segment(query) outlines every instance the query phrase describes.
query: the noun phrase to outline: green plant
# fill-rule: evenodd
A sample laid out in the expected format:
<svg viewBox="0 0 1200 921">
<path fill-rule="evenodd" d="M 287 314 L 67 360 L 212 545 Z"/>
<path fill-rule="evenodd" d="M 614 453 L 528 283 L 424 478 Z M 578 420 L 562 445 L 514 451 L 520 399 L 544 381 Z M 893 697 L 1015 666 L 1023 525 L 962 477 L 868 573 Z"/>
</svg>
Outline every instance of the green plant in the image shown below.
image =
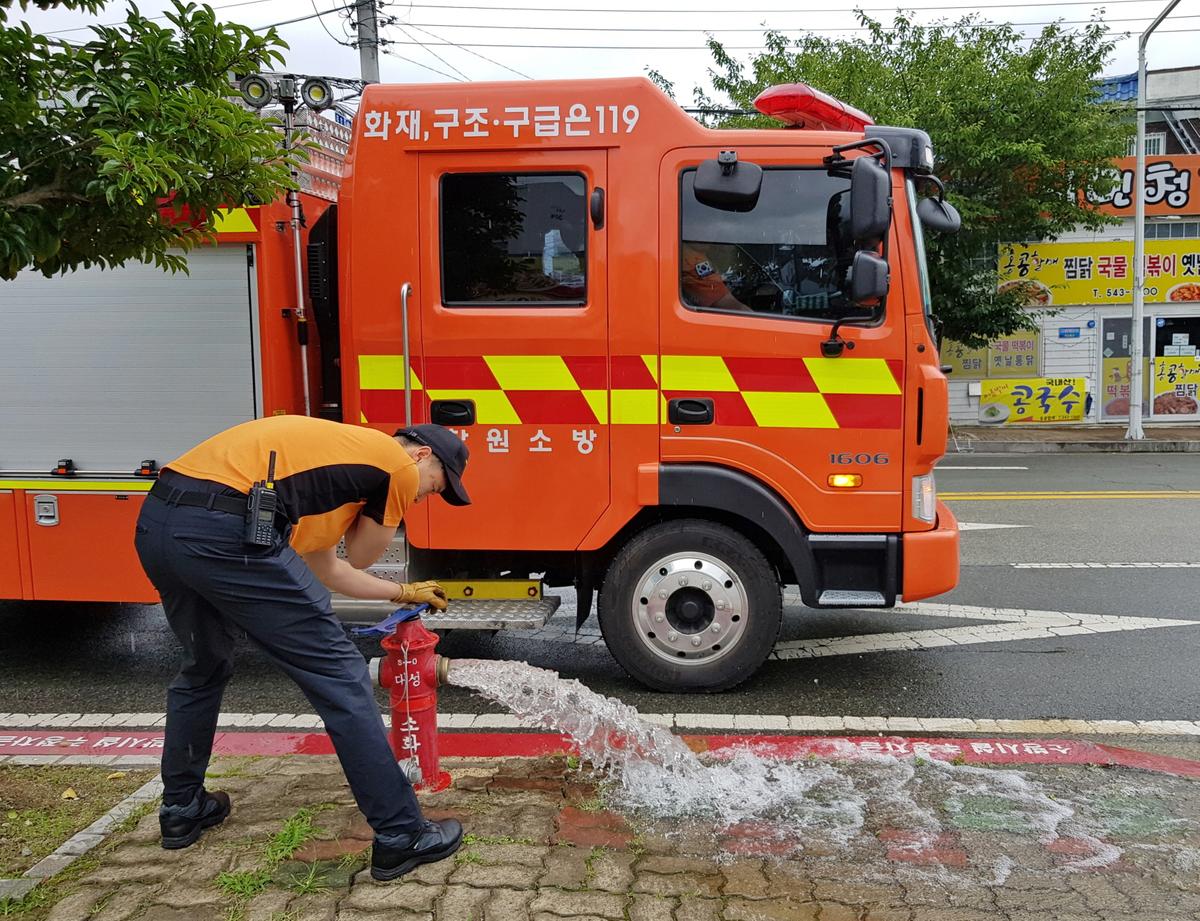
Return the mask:
<svg viewBox="0 0 1200 921">
<path fill-rule="evenodd" d="M 266 889 L 271 879 L 271 871 L 262 868 L 253 870 L 234 873 L 223 872 L 218 875 L 216 884 L 223 894 L 239 900 L 252 898 Z"/>
<path fill-rule="evenodd" d="M 318 830 L 313 823 L 314 808 L 302 808 L 285 821 L 280 831 L 271 837 L 264 850 L 264 859 L 273 866 L 288 859 L 309 840 L 314 837 Z"/>
<path fill-rule="evenodd" d="M 294 880 L 288 887 L 300 894 L 306 894 L 327 891 L 328 887 L 324 883 L 317 864 L 311 864 L 307 873 L 303 877 Z"/>
</svg>

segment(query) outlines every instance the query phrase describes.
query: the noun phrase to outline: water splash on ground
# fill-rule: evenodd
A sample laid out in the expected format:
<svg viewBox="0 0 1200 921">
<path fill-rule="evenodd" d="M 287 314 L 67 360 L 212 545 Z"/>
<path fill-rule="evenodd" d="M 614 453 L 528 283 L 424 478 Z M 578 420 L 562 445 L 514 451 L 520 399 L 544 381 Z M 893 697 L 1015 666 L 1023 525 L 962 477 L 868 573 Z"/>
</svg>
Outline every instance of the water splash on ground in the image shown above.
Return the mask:
<svg viewBox="0 0 1200 921">
<path fill-rule="evenodd" d="M 720 760 L 702 760 L 669 729 L 646 722 L 633 707 L 590 690 L 579 681 L 519 662 L 452 659 L 448 683 L 472 689 L 509 709 L 527 725 L 562 733 L 594 767 L 610 775 L 609 803 L 657 825 L 669 835 L 686 835 L 702 828 L 727 853 L 785 856 L 842 851 L 886 833 L 889 852 L 919 864 L 921 856 L 959 834 L 1015 833 L 1049 846 L 1062 835 L 1083 846 L 1062 864 L 1067 869 L 1089 869 L 1113 863 L 1122 851 L 1082 828 L 1070 803 L 1053 797 L 1021 771 L 953 764 L 943 761 L 847 751 L 845 760 L 782 761 L 742 750 Z M 972 856 L 972 867 L 999 885 L 1010 875 L 1015 861 L 998 851 L 987 858 Z"/>
</svg>

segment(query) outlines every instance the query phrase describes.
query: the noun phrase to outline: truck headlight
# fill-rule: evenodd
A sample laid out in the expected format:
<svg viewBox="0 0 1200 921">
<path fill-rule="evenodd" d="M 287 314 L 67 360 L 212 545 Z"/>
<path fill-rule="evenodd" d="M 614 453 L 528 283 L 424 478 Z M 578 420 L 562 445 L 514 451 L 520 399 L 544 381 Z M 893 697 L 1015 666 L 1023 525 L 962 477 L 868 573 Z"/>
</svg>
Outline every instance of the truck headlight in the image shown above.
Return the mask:
<svg viewBox="0 0 1200 921">
<path fill-rule="evenodd" d="M 934 475 L 930 473 L 925 475 L 913 477 L 912 492 L 912 514 L 914 518 L 931 523 L 935 522 L 936 514 L 936 490 Z"/>
</svg>

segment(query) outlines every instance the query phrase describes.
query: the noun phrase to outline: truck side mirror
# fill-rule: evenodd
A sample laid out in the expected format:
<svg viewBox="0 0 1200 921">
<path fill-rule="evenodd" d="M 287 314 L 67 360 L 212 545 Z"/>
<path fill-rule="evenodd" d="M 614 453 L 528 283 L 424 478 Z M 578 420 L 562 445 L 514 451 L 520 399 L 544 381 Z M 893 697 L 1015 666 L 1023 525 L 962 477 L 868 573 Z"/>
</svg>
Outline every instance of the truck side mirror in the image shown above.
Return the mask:
<svg viewBox="0 0 1200 921">
<path fill-rule="evenodd" d="M 860 250 L 854 255 L 848 278 L 849 286 L 849 299 L 853 304 L 866 308 L 874 308 L 887 293 L 890 280 L 889 264 L 877 254 L 866 250 Z"/>
<path fill-rule="evenodd" d="M 879 244 L 889 230 L 891 215 L 891 191 L 889 174 L 874 157 L 860 156 L 854 160 L 851 169 L 850 202 L 850 219 L 851 233 L 858 247 L 870 248 Z"/>
<path fill-rule="evenodd" d="M 748 162 L 738 162 L 736 151 L 721 151 L 717 159 L 701 162 L 697 168 L 693 187 L 695 197 L 700 203 L 723 211 L 746 212 L 753 210 L 758 201 L 762 180 L 762 169 L 756 164 Z"/>
<path fill-rule="evenodd" d="M 959 213 L 953 205 L 941 198 L 926 197 L 919 200 L 917 204 L 917 214 L 921 224 L 935 231 L 946 233 L 955 233 L 961 228 L 961 218 Z"/>
</svg>

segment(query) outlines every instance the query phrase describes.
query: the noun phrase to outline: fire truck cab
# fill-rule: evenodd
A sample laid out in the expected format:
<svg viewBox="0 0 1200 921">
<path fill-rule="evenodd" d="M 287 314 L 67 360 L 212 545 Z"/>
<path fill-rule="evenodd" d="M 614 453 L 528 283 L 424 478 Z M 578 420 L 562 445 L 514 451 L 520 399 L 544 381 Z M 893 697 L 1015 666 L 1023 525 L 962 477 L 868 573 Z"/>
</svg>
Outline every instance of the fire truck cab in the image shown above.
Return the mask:
<svg viewBox="0 0 1200 921">
<path fill-rule="evenodd" d="M 924 132 L 872 126 L 863 114 L 803 86 L 777 87 L 757 104 L 787 125 L 775 130 L 715 131 L 699 125 L 645 79 L 474 85 L 467 94 L 444 86 L 370 86 L 364 94 L 338 208 L 340 292 L 347 418 L 389 430 L 410 420 L 451 425 L 471 450 L 469 509 L 429 502 L 407 518 L 410 577 L 455 579 L 537 574 L 549 585 L 576 585 L 582 623 L 597 589 L 599 624 L 609 649 L 632 676 L 661 690 L 720 690 L 746 678 L 767 658 L 781 629 L 781 585 L 795 584 L 808 607 L 884 607 L 948 591 L 957 581 L 957 529 L 951 513 L 935 499 L 931 469 L 946 449 L 947 389 L 932 333 L 917 190 L 931 175 L 934 155 Z M 934 197 L 920 209 L 933 224 L 950 209 Z"/>
<path fill-rule="evenodd" d="M 334 203 L 309 203 L 306 263 L 308 307 L 319 322 L 310 369 L 312 402 L 324 415 L 388 431 L 427 421 L 452 427 L 470 448 L 467 509 L 431 500 L 409 511 L 404 536 L 378 569 L 392 577 L 575 586 L 578 626 L 590 616 L 594 596 L 605 644 L 631 676 L 658 690 L 717 691 L 744 681 L 768 658 L 782 628 L 782 587 L 795 584 L 808 608 L 882 608 L 946 592 L 958 582 L 958 525 L 934 492 L 933 468 L 947 446 L 947 386 L 933 336 L 922 232 L 954 229 L 957 217 L 940 193 L 929 138 L 919 130 L 875 126 L 861 113 L 800 84 L 768 90 L 755 104 L 782 124 L 769 130 L 712 130 L 698 123 L 645 79 L 366 87 Z M 165 462 L 211 431 L 256 415 L 303 411 L 283 207 L 252 209 L 244 237 L 224 235 L 220 285 L 198 297 L 165 333 L 153 300 L 129 306 L 145 316 L 121 327 L 130 368 L 155 336 L 173 336 L 180 355 L 190 355 L 188 335 L 241 338 L 249 364 L 221 370 L 233 351 L 213 350 L 189 365 L 193 390 L 166 401 L 179 424 L 133 420 L 131 393 L 159 386 L 152 368 L 118 394 L 75 391 L 96 429 L 67 432 L 11 401 L 7 412 L 27 442 L 0 466 L 0 596 L 80 599 L 67 586 L 69 548 L 52 529 L 66 523 L 104 555 L 104 577 L 87 585 L 93 600 L 153 600 L 132 548 L 132 521 L 148 482 L 124 471 L 133 456 Z M 555 604 L 523 597 L 454 603 L 437 628 L 527 626 L 543 623 Z M 88 453 L 110 406 L 121 412 L 120 452 Z M 37 400 L 36 364 L 15 353 L 23 399 Z M 47 321 L 50 279 L 7 290 L 45 299 L 30 324 Z M 64 369 L 115 360 L 82 344 Z M 341 600 L 347 617 L 372 617 L 379 608 Z M 45 469 L 70 456 L 79 466 L 48 481 Z M 230 323 L 205 324 L 229 299 Z M 94 294 L 80 291 L 80 317 Z"/>
</svg>

